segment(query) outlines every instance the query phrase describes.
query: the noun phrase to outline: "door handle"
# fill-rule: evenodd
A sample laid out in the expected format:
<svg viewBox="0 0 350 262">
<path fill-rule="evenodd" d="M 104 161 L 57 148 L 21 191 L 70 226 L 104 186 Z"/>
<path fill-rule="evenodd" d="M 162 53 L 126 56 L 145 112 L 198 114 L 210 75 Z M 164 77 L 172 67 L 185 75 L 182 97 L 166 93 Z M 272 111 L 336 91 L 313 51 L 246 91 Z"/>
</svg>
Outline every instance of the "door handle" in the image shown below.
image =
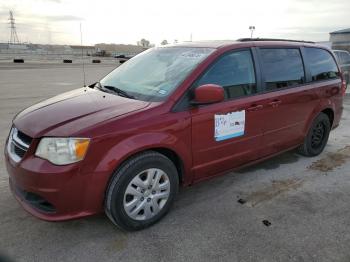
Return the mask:
<svg viewBox="0 0 350 262">
<path fill-rule="evenodd" d="M 277 107 L 278 105 L 282 103 L 282 101 L 280 100 L 274 100 L 268 103 L 268 104 L 273 107 Z"/>
<path fill-rule="evenodd" d="M 252 105 L 251 107 L 247 108 L 247 111 L 257 111 L 263 109 L 263 105 Z"/>
</svg>

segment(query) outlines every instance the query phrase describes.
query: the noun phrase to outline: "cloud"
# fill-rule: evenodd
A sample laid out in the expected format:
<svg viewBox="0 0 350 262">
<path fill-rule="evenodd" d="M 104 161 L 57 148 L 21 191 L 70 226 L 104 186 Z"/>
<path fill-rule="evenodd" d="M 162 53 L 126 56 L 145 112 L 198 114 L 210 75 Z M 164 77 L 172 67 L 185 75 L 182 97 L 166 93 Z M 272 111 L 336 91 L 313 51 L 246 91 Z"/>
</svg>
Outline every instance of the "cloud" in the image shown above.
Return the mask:
<svg viewBox="0 0 350 262">
<path fill-rule="evenodd" d="M 49 2 L 62 3 L 62 0 L 39 0 L 45 2 Z"/>
<path fill-rule="evenodd" d="M 77 16 L 69 15 L 59 15 L 57 16 L 45 16 L 45 17 L 48 21 L 57 22 L 74 21 L 81 21 L 85 19 L 82 18 Z"/>
<path fill-rule="evenodd" d="M 9 33 L 7 24 L 8 10 L 13 9 L 20 38 L 33 42 L 70 43 L 80 43 L 79 23 L 83 21 L 84 35 L 84 42 L 91 44 L 98 42 L 133 43 L 144 37 L 154 43 L 159 43 L 164 39 L 171 41 L 175 39 L 187 41 L 192 33 L 194 40 L 209 39 L 234 39 L 250 35 L 248 25 L 256 25 L 255 36 L 262 37 L 292 38 L 317 41 L 329 39 L 329 32 L 349 27 L 349 20 L 350 0 L 252 0 L 239 2 L 228 0 L 217 0 L 214 5 L 206 0 L 201 2 L 184 0 L 154 0 L 150 1 L 128 0 L 108 0 L 92 1 L 87 4 L 87 0 L 16 0 L 0 1 L 0 20 L 3 24 L 0 28 L 0 39 L 6 40 Z M 96 12 L 103 7 L 103 12 Z"/>
</svg>

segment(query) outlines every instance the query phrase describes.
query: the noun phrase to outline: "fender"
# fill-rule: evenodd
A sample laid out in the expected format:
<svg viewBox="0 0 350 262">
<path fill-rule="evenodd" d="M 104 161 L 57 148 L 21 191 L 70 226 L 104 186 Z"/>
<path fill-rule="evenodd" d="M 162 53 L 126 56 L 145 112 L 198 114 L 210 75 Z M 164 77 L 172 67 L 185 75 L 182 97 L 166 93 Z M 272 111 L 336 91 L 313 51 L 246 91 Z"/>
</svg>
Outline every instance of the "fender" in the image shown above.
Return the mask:
<svg viewBox="0 0 350 262">
<path fill-rule="evenodd" d="M 123 140 L 111 147 L 102 158 L 102 159 L 96 169 L 96 172 L 104 172 L 109 171 L 112 176 L 113 171 L 117 169 L 122 163 L 130 157 L 136 154 L 144 151 L 153 149 L 158 148 L 163 148 L 168 149 L 174 152 L 179 157 L 183 164 L 183 168 L 184 172 L 183 177 L 185 183 L 191 181 L 192 181 L 191 171 L 192 161 L 192 157 L 190 143 L 188 144 L 181 140 L 177 137 L 169 133 L 153 132 L 148 132 L 150 133 L 145 133 L 134 135 Z"/>
<path fill-rule="evenodd" d="M 329 98 L 327 99 L 321 99 L 320 102 L 317 107 L 314 108 L 307 121 L 303 131 L 304 137 L 306 136 L 314 120 L 318 115 L 321 112 L 327 109 L 331 109 L 333 111 L 333 115 L 335 111 L 335 104 Z"/>
<path fill-rule="evenodd" d="M 87 179 L 83 194 L 85 195 L 84 200 L 84 204 L 87 210 L 103 210 L 104 196 L 110 179 L 116 169 L 126 160 L 132 156 L 143 151 L 158 148 L 168 149 L 176 153 L 182 162 L 183 166 L 183 172 L 182 176 L 184 185 L 191 184 L 193 178 L 191 170 L 192 164 L 191 144 L 190 141 L 186 144 L 187 141 L 183 141 L 171 134 L 163 132 L 149 132 L 147 133 L 137 134 L 124 139 L 113 146 L 101 157 L 101 160 L 97 166 L 87 174 Z M 112 143 L 112 139 L 107 141 L 107 143 Z"/>
</svg>

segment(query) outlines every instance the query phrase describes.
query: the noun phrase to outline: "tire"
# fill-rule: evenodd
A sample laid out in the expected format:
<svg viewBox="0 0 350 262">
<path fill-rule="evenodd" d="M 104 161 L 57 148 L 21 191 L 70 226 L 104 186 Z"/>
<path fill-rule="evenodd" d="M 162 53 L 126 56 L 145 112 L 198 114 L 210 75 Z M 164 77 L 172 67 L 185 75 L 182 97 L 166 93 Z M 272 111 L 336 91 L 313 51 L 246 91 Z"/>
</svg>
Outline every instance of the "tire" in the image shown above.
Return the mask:
<svg viewBox="0 0 350 262">
<path fill-rule="evenodd" d="M 117 171 L 113 175 L 106 192 L 105 205 L 105 213 L 116 226 L 128 231 L 133 231 L 146 228 L 154 224 L 166 215 L 174 201 L 176 195 L 178 191 L 179 181 L 177 170 L 172 161 L 165 156 L 155 151 L 146 151 L 135 156 L 123 163 Z"/>
<path fill-rule="evenodd" d="M 298 148 L 298 152 L 302 155 L 310 157 L 316 156 L 320 154 L 324 149 L 328 141 L 329 135 L 331 128 L 331 124 L 328 116 L 324 113 L 320 113 L 314 120 L 302 145 Z"/>
</svg>

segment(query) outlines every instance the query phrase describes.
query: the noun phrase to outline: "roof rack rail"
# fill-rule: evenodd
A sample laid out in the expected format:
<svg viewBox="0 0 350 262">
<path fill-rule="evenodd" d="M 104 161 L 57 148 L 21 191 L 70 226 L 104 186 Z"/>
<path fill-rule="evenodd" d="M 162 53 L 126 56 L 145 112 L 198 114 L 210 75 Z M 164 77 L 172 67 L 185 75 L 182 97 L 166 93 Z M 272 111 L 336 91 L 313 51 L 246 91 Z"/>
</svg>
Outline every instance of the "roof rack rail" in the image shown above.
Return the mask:
<svg viewBox="0 0 350 262">
<path fill-rule="evenodd" d="M 279 41 L 292 42 L 309 43 L 313 44 L 316 42 L 308 41 L 298 40 L 282 39 L 266 38 L 241 38 L 236 40 L 241 42 L 256 41 Z"/>
</svg>

